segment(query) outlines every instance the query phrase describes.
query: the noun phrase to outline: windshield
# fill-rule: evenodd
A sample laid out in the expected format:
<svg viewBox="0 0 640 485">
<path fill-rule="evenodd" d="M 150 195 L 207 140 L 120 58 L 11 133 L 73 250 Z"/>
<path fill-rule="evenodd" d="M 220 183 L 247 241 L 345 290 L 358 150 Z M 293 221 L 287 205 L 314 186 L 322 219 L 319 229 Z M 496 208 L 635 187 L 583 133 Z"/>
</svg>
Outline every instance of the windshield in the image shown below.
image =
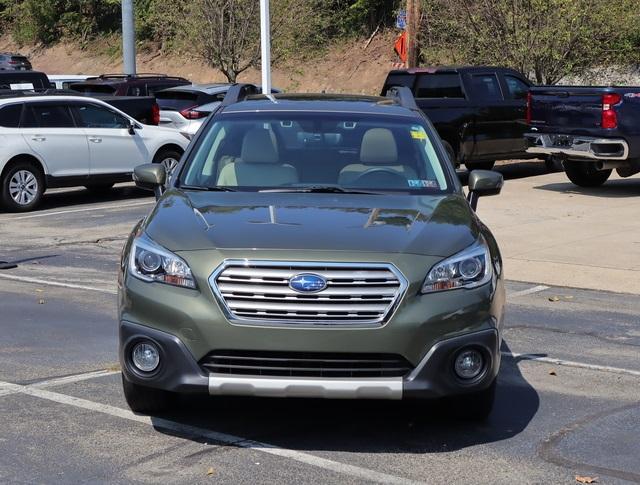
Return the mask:
<svg viewBox="0 0 640 485">
<path fill-rule="evenodd" d="M 116 87 L 110 85 L 88 84 L 70 84 L 69 89 L 88 95 L 108 95 L 112 94 L 116 92 Z"/>
<path fill-rule="evenodd" d="M 181 111 L 187 108 L 190 108 L 197 104 L 198 94 L 193 92 L 173 91 L 160 91 L 155 94 L 157 102 L 161 110 L 174 111 Z"/>
<path fill-rule="evenodd" d="M 208 127 L 193 155 L 181 174 L 180 183 L 184 188 L 219 190 L 229 189 L 241 191 L 323 191 L 338 192 L 351 190 L 380 192 L 441 193 L 451 190 L 451 184 L 424 125 L 416 119 L 410 118 L 362 114 L 316 112 L 312 113 L 273 112 L 269 113 L 233 113 L 222 115 Z"/>
</svg>

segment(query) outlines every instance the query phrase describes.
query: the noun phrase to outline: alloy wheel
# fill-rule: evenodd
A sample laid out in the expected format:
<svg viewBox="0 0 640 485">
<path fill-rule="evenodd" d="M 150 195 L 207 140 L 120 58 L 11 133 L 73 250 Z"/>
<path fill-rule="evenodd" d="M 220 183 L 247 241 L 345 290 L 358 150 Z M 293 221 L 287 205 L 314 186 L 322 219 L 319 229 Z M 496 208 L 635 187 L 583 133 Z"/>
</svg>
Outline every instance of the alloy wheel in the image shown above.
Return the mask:
<svg viewBox="0 0 640 485">
<path fill-rule="evenodd" d="M 38 180 L 33 172 L 26 170 L 18 170 L 11 178 L 9 182 L 9 194 L 16 203 L 23 206 L 31 204 L 38 197 Z"/>
</svg>

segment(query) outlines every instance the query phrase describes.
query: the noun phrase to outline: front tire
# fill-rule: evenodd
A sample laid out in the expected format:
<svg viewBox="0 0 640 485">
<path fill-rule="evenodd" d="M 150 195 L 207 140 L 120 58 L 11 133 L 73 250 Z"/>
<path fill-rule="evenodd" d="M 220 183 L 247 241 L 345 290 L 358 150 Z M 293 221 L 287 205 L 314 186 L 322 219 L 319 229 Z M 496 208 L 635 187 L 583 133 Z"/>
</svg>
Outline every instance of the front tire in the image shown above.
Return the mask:
<svg viewBox="0 0 640 485">
<path fill-rule="evenodd" d="M 474 421 L 483 421 L 487 419 L 491 412 L 494 404 L 497 385 L 497 377 L 488 388 L 474 393 L 457 396 L 451 400 L 451 405 L 450 409 L 454 417 L 458 419 Z"/>
<path fill-rule="evenodd" d="M 588 162 L 568 161 L 564 163 L 564 168 L 567 176 L 572 183 L 581 187 L 596 187 L 600 186 L 606 182 L 612 173 L 612 170 L 596 170 L 596 162 Z"/>
<path fill-rule="evenodd" d="M 44 176 L 39 166 L 31 162 L 26 161 L 13 164 L 4 174 L 1 181 L 1 201 L 4 206 L 11 211 L 16 212 L 25 212 L 33 210 L 41 201 L 45 188 Z"/>
<path fill-rule="evenodd" d="M 168 180 L 173 172 L 177 166 L 180 159 L 183 154 L 176 149 L 166 148 L 159 151 L 154 158 L 153 163 L 157 163 L 162 164 L 165 168 Z"/>
<path fill-rule="evenodd" d="M 122 373 L 122 379 L 123 389 L 126 401 L 133 412 L 145 414 L 150 414 L 169 410 L 174 406 L 176 398 L 176 394 L 166 391 L 135 384 L 127 380 Z"/>
</svg>

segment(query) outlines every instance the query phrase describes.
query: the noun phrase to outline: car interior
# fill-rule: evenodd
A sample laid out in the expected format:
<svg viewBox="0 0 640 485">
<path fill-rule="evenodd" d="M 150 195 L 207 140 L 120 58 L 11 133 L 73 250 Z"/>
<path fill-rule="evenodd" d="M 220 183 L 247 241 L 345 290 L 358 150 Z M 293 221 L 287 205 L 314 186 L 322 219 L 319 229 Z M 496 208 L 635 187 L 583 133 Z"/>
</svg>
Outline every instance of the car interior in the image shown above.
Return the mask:
<svg viewBox="0 0 640 485">
<path fill-rule="evenodd" d="M 209 139 L 204 140 L 186 175 L 186 185 L 241 187 L 271 187 L 317 185 L 336 185 L 344 187 L 393 188 L 426 188 L 445 189 L 447 184 L 433 147 L 421 127 L 391 123 L 383 127 L 380 122 L 297 120 L 271 120 L 267 122 L 244 122 L 226 123 L 218 129 L 209 130 Z"/>
</svg>

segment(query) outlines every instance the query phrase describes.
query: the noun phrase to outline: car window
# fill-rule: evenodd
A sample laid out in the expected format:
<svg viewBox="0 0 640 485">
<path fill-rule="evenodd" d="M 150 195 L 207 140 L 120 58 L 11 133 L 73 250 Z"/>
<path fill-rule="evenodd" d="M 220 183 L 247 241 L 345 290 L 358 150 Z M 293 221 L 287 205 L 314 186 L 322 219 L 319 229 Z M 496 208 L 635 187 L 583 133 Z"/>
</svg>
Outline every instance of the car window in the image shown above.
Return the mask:
<svg viewBox="0 0 640 485">
<path fill-rule="evenodd" d="M 223 186 L 240 190 L 253 191 L 287 187 L 297 188 L 310 186 L 327 185 L 348 189 L 409 192 L 414 193 L 438 193 L 450 190 L 452 185 L 434 146 L 434 136 L 419 119 L 375 115 L 334 113 L 283 113 L 239 113 L 222 115 L 212 124 L 205 127 L 206 131 L 182 173 L 181 183 L 185 185 L 210 187 Z"/>
<path fill-rule="evenodd" d="M 0 126 L 5 127 L 11 128 L 15 128 L 19 127 L 21 113 L 22 111 L 22 104 L 12 104 L 0 108 Z"/>
<path fill-rule="evenodd" d="M 497 78 L 495 74 L 477 74 L 472 76 L 472 85 L 475 95 L 485 100 L 502 100 L 503 98 Z"/>
<path fill-rule="evenodd" d="M 26 128 L 70 128 L 75 126 L 69 107 L 65 105 L 43 104 L 27 105 L 21 127 Z"/>
<path fill-rule="evenodd" d="M 505 80 L 509 94 L 512 99 L 525 99 L 529 90 L 529 86 L 524 82 L 520 79 L 514 76 L 510 75 L 505 75 Z"/>
<path fill-rule="evenodd" d="M 105 95 L 110 95 L 116 93 L 116 87 L 110 85 L 90 84 L 85 84 L 73 83 L 68 87 L 72 90 L 83 93 L 89 95 L 98 95 L 96 96 Z"/>
<path fill-rule="evenodd" d="M 111 110 L 104 107 L 89 104 L 81 105 L 76 108 L 76 112 L 78 116 L 79 126 L 90 128 L 127 128 L 129 124 L 127 119 Z"/>
<path fill-rule="evenodd" d="M 169 84 L 164 83 L 162 84 L 152 83 L 148 83 L 146 86 L 147 91 L 147 95 L 150 96 L 154 95 L 159 91 L 173 87 L 177 86 L 173 83 Z"/>
<path fill-rule="evenodd" d="M 128 96 L 144 96 L 146 95 L 145 91 L 145 87 L 142 85 L 133 85 L 128 88 L 127 93 Z"/>
<path fill-rule="evenodd" d="M 198 94 L 194 92 L 176 91 L 163 91 L 156 93 L 156 100 L 161 110 L 172 111 L 180 111 L 197 105 Z"/>
<path fill-rule="evenodd" d="M 455 73 L 435 73 L 433 74 L 421 74 L 418 78 L 415 90 L 415 97 L 420 98 L 465 98 L 459 74 Z"/>
</svg>

